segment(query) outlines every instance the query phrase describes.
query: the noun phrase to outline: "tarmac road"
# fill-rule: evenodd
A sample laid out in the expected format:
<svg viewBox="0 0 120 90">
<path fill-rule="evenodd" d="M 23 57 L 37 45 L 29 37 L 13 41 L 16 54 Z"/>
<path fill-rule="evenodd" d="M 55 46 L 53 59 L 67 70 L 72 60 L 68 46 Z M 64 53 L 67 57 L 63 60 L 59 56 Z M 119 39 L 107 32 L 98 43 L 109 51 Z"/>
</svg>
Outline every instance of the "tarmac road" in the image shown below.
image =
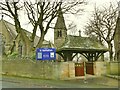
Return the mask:
<svg viewBox="0 0 120 90">
<path fill-rule="evenodd" d="M 69 80 L 50 80 L 36 79 L 24 78 L 20 77 L 6 76 L 2 76 L 2 80 L 0 80 L 0 84 L 2 81 L 2 88 L 118 88 L 118 80 L 116 79 L 105 77 L 104 77 L 88 78 L 86 84 L 83 79 Z"/>
</svg>

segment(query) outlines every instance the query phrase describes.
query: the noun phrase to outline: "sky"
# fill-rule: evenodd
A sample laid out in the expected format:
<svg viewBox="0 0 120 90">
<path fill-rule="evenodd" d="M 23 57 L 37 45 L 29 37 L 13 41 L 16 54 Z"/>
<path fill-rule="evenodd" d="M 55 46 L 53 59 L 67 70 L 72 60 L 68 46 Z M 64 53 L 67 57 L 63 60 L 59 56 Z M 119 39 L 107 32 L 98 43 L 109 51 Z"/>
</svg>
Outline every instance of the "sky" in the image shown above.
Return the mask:
<svg viewBox="0 0 120 90">
<path fill-rule="evenodd" d="M 73 22 L 74 22 L 74 23 L 76 26 L 76 32 L 74 32 L 74 35 L 78 35 L 79 34 L 78 31 L 81 30 L 82 34 L 81 32 L 82 36 L 85 36 L 84 31 L 84 27 L 88 21 L 89 18 L 91 18 L 91 15 L 94 10 L 94 6 L 96 5 L 98 7 L 106 6 L 107 8 L 108 3 L 112 2 L 113 3 L 117 6 L 117 2 L 119 2 L 120 0 L 87 0 L 88 4 L 84 6 L 84 12 L 81 13 L 81 15 L 74 15 L 76 16 L 72 15 L 68 17 L 70 18 L 66 18 L 69 16 L 64 15 L 65 21 L 67 28 L 68 28 L 69 21 L 66 19 L 68 19 Z M 32 26 L 28 25 L 28 23 L 25 23 L 29 21 L 25 18 L 24 13 L 25 12 L 21 12 L 21 18 L 20 18 L 22 22 L 21 21 L 22 28 L 23 28 L 31 32 L 32 30 Z M 49 41 L 53 42 L 54 40 L 54 30 L 49 30 L 45 37 L 46 40 Z M 11 23 L 15 23 L 8 18 L 5 18 L 5 20 L 10 21 Z M 69 32 L 68 30 L 68 34 L 71 34 L 70 30 Z M 39 32 L 37 32 L 37 35 L 39 35 Z"/>
</svg>

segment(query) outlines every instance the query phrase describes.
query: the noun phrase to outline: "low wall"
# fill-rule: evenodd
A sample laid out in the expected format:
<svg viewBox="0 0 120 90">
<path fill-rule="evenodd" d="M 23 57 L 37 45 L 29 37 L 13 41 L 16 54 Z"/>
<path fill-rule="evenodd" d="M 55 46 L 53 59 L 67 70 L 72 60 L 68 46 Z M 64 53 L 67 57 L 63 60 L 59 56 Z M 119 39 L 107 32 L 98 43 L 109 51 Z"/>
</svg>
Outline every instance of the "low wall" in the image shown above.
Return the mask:
<svg viewBox="0 0 120 90">
<path fill-rule="evenodd" d="M 75 76 L 75 63 L 73 62 L 61 62 L 45 61 L 40 61 L 24 60 L 1 60 L 2 64 L 2 71 L 0 71 L 1 73 L 10 75 L 14 75 L 28 77 L 36 78 L 51 79 L 61 79 L 65 80 L 63 79 L 74 78 Z M 120 63 L 116 62 L 94 62 L 94 74 L 98 76 L 103 75 L 111 74 L 112 75 L 120 75 L 120 71 L 119 66 Z"/>
<path fill-rule="evenodd" d="M 61 62 L 45 61 L 40 61 L 24 60 L 2 60 L 2 73 L 4 73 L 10 75 L 14 75 L 28 77 L 38 78 L 49 79 L 65 79 L 71 77 L 75 77 L 75 74 L 73 70 L 74 64 L 71 62 Z M 71 69 L 68 68 L 73 68 Z"/>
<path fill-rule="evenodd" d="M 103 75 L 109 75 L 107 74 L 114 75 L 120 75 L 120 69 L 119 68 L 120 62 L 108 62 L 96 61 L 98 62 L 94 62 L 94 74 L 98 76 Z"/>
<path fill-rule="evenodd" d="M 109 62 L 109 64 L 108 71 L 109 69 L 108 73 L 112 75 L 120 75 L 120 67 L 119 69 L 120 65 L 119 67 L 120 63 L 120 62 Z"/>
</svg>

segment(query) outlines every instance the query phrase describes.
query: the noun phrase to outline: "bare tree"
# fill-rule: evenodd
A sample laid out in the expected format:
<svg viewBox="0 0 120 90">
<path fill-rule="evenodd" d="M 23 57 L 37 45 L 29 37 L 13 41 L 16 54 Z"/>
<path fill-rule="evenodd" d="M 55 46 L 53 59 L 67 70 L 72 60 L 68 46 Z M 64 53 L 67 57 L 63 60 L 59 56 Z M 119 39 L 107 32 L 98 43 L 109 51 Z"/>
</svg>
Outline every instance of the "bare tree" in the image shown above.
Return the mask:
<svg viewBox="0 0 120 90">
<path fill-rule="evenodd" d="M 31 51 L 32 51 L 34 47 L 37 48 L 37 47 L 41 47 L 42 45 L 42 43 L 46 34 L 50 29 L 53 25 L 52 24 L 53 20 L 58 16 L 60 8 L 62 11 L 64 15 L 64 13 L 75 14 L 82 10 L 83 9 L 79 8 L 81 4 L 82 5 L 84 2 L 84 0 L 80 0 L 68 1 L 67 0 L 65 1 L 59 0 L 61 1 L 55 0 L 51 1 L 51 2 L 47 0 L 36 0 L 34 3 L 32 0 L 28 0 L 24 1 L 24 4 L 22 5 L 19 0 L 17 2 L 14 0 L 10 0 L 12 2 L 8 2 L 10 1 L 8 0 L 5 0 L 5 2 L 1 2 L 0 5 L 1 3 L 1 10 L 3 10 L 3 14 L 7 15 L 8 16 L 14 20 L 16 30 L 21 36 L 21 37 L 25 44 L 26 50 L 25 50 L 27 54 Z M 33 27 L 33 32 L 31 38 L 29 39 L 26 34 L 22 29 L 22 27 L 20 21 L 19 10 L 23 10 L 24 7 L 27 14 L 28 18 Z M 40 31 L 40 36 L 41 36 L 37 45 L 35 46 L 33 45 L 35 38 L 37 29 L 38 30 Z M 78 8 L 76 8 L 77 6 Z"/>
<path fill-rule="evenodd" d="M 101 44 L 105 44 L 105 42 L 107 43 L 109 50 L 110 59 L 112 62 L 113 58 L 113 44 L 112 42 L 114 38 L 115 34 L 115 27 L 116 23 L 114 22 L 116 22 L 117 12 L 115 11 L 117 11 L 116 7 L 115 9 L 111 3 L 109 7 L 110 8 L 103 7 L 103 9 L 100 9 L 95 7 L 95 10 L 93 14 L 93 19 L 90 19 L 88 24 L 87 24 L 85 28 L 86 28 L 86 31 L 85 32 L 87 35 L 97 37 L 98 39 L 101 43 Z"/>
<path fill-rule="evenodd" d="M 77 31 L 77 27 L 75 23 L 73 22 L 71 22 L 68 27 L 68 31 L 70 33 L 68 34 L 75 35 L 76 31 Z"/>
</svg>

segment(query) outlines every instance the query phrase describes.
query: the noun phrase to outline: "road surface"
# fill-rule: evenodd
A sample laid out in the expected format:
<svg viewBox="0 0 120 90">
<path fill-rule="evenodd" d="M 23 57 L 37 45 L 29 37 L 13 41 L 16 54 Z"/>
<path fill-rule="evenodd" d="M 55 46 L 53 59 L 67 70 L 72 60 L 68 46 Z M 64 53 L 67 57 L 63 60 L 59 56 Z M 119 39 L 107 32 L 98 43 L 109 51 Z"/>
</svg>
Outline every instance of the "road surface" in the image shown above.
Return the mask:
<svg viewBox="0 0 120 90">
<path fill-rule="evenodd" d="M 86 81 L 85 83 L 83 79 L 69 80 L 50 80 L 36 79 L 24 78 L 20 77 L 6 76 L 2 76 L 2 80 L 0 80 L 0 84 L 2 81 L 2 88 L 118 88 L 118 80 L 116 79 L 114 79 L 106 77 L 101 77 L 91 78 L 87 79 L 87 83 Z"/>
</svg>

